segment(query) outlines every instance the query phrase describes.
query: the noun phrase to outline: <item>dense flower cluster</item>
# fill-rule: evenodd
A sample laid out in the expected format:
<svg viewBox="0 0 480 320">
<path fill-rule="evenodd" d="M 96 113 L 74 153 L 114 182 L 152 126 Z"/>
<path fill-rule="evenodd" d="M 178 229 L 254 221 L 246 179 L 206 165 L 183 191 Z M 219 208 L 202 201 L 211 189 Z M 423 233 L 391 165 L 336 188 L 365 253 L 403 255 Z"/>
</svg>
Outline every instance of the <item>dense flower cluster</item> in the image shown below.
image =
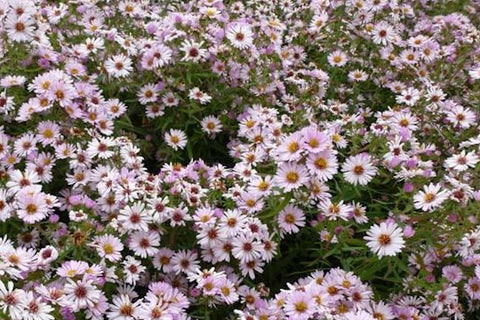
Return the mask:
<svg viewBox="0 0 480 320">
<path fill-rule="evenodd" d="M 171 1 L 123 0 L 92 1 L 5 0 L 0 2 L 0 246 L 0 316 L 15 320 L 86 319 L 243 319 L 424 320 L 473 318 L 480 308 L 480 163 L 479 105 L 480 101 L 480 5 L 479 1 L 341 0 L 274 1 L 269 0 L 237 1 L 211 0 Z"/>
</svg>

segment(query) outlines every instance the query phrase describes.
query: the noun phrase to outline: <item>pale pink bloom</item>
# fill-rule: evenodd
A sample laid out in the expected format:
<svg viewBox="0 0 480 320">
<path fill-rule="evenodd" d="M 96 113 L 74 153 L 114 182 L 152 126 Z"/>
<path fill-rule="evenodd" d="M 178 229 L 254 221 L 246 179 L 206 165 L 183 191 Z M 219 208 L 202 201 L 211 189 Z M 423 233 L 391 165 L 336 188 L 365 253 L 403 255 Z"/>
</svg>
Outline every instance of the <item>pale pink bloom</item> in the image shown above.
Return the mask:
<svg viewBox="0 0 480 320">
<path fill-rule="evenodd" d="M 189 91 L 189 97 L 190 99 L 198 101 L 201 104 L 206 104 L 210 102 L 212 98 L 211 96 L 202 91 L 197 87 L 194 88 Z"/>
<path fill-rule="evenodd" d="M 289 204 L 280 212 L 277 218 L 277 221 L 281 229 L 282 233 L 286 233 L 288 234 L 295 233 L 299 232 L 299 227 L 305 226 L 305 215 L 301 209 L 293 205 Z"/>
<path fill-rule="evenodd" d="M 137 319 L 137 315 L 139 311 L 139 307 L 142 301 L 141 300 L 135 301 L 137 302 L 132 302 L 130 296 L 123 294 L 121 295 L 117 295 L 113 297 L 113 303 L 109 305 L 109 310 L 106 314 L 107 318 L 113 320 L 130 320 Z"/>
<path fill-rule="evenodd" d="M 132 205 L 127 206 L 121 210 L 117 218 L 119 223 L 121 223 L 123 228 L 127 230 L 137 230 L 148 231 L 148 224 L 152 221 L 152 217 L 149 214 L 145 209 L 145 204 L 141 202 L 137 202 Z"/>
<path fill-rule="evenodd" d="M 327 150 L 317 153 L 313 153 L 309 154 L 306 164 L 309 171 L 311 175 L 317 177 L 320 181 L 324 182 L 333 178 L 333 176 L 337 173 L 338 169 L 338 164 L 336 156 L 329 150 Z"/>
<path fill-rule="evenodd" d="M 233 239 L 232 243 L 233 247 L 232 250 L 232 254 L 234 257 L 242 262 L 250 261 L 258 259 L 261 257 L 262 245 L 257 241 L 253 238 L 251 234 L 246 234 L 242 233 Z"/>
<path fill-rule="evenodd" d="M 296 189 L 304 185 L 308 182 L 308 174 L 304 166 L 293 163 L 282 163 L 279 167 L 276 175 L 274 179 L 277 185 L 278 186 L 288 192 L 294 189 Z"/>
<path fill-rule="evenodd" d="M 129 240 L 128 245 L 129 249 L 133 251 L 135 255 L 142 257 L 141 258 L 153 257 L 158 250 L 158 247 L 160 243 L 160 236 L 158 231 L 152 231 L 148 232 L 142 231 L 138 231 L 131 234 Z"/>
<path fill-rule="evenodd" d="M 184 132 L 180 130 L 176 129 L 171 129 L 170 131 L 165 133 L 164 138 L 165 142 L 172 148 L 175 150 L 182 149 L 186 146 L 187 142 L 187 138 Z"/>
<path fill-rule="evenodd" d="M 333 202 L 329 199 L 328 198 L 327 200 L 320 202 L 318 206 L 321 213 L 326 216 L 329 220 L 337 220 L 337 218 L 339 218 L 343 220 L 347 220 L 350 216 L 351 208 L 343 203 L 343 201 L 338 202 Z"/>
<path fill-rule="evenodd" d="M 206 49 L 202 48 L 202 46 L 204 42 L 197 43 L 194 41 L 185 39 L 182 44 L 180 50 L 184 52 L 184 57 L 180 60 L 184 61 L 188 61 L 199 62 L 205 60 L 208 55 L 208 53 Z"/>
<path fill-rule="evenodd" d="M 178 274 L 182 272 L 187 274 L 195 270 L 199 266 L 198 255 L 197 253 L 190 250 L 181 250 L 174 254 L 171 260 L 171 264 L 173 265 L 173 271 Z"/>
<path fill-rule="evenodd" d="M 46 199 L 43 193 L 37 193 L 33 190 L 23 189 L 25 190 L 18 193 L 18 199 L 17 203 L 18 209 L 16 212 L 19 218 L 23 220 L 25 223 L 30 224 L 40 221 L 44 219 L 49 215 L 50 211 L 49 207 L 47 204 Z"/>
<path fill-rule="evenodd" d="M 315 310 L 314 306 L 315 306 L 314 300 L 311 295 L 307 292 L 303 291 L 294 291 L 288 295 L 283 308 L 290 319 L 302 320 L 306 320 L 311 317 Z"/>
<path fill-rule="evenodd" d="M 474 80 L 479 80 L 480 78 L 480 66 L 477 67 L 472 69 L 469 72 L 470 77 Z"/>
<path fill-rule="evenodd" d="M 377 172 L 377 167 L 373 166 L 372 161 L 370 155 L 364 153 L 354 156 L 350 156 L 345 162 L 342 168 L 343 173 L 346 181 L 355 185 L 359 184 L 362 185 L 367 185 L 373 178 Z"/>
<path fill-rule="evenodd" d="M 381 21 L 375 25 L 371 33 L 372 35 L 372 39 L 375 44 L 387 45 L 395 41 L 396 37 L 397 37 L 394 29 L 391 25 L 384 21 Z"/>
<path fill-rule="evenodd" d="M 340 67 L 343 66 L 347 63 L 348 59 L 347 55 L 343 52 L 338 50 L 329 54 L 327 58 L 328 62 L 331 66 L 336 66 Z"/>
<path fill-rule="evenodd" d="M 52 121 L 43 121 L 38 124 L 37 130 L 38 134 L 36 136 L 39 142 L 44 146 L 46 146 L 53 143 L 57 139 L 61 138 L 60 133 L 60 126 L 56 123 Z"/>
<path fill-rule="evenodd" d="M 445 160 L 445 166 L 459 172 L 467 170 L 469 168 L 474 168 L 479 161 L 479 157 L 472 151 L 467 153 L 463 150 L 459 153 L 461 154 L 456 154 L 450 157 Z"/>
<path fill-rule="evenodd" d="M 377 254 L 379 258 L 386 256 L 393 256 L 399 253 L 405 245 L 402 235 L 402 230 L 395 222 L 389 223 L 382 222 L 380 225 L 373 225 L 367 233 L 367 236 L 363 237 L 367 241 L 367 245 L 373 253 Z"/>
<path fill-rule="evenodd" d="M 436 184 L 430 183 L 429 186 L 425 185 L 422 191 L 420 191 L 415 195 L 413 199 L 415 208 L 420 209 L 424 211 L 430 211 L 440 206 L 444 201 L 448 199 L 450 193 L 446 190 L 441 190 L 442 188 L 440 184 Z"/>
<path fill-rule="evenodd" d="M 54 308 L 45 302 L 41 297 L 37 297 L 32 291 L 28 291 L 23 295 L 21 297 L 20 304 L 24 306 L 29 306 L 23 309 L 22 315 L 22 319 L 47 320 L 53 320 L 54 316 L 52 315 Z"/>
<path fill-rule="evenodd" d="M 34 21 L 30 15 L 24 14 L 17 16 L 9 13 L 5 22 L 5 29 L 10 40 L 17 42 L 24 42 L 31 41 L 33 37 L 34 33 Z"/>
<path fill-rule="evenodd" d="M 109 57 L 105 63 L 104 66 L 108 74 L 115 78 L 124 77 L 128 76 L 133 70 L 132 63 L 131 59 L 123 54 L 114 55 Z"/>
<path fill-rule="evenodd" d="M 211 135 L 215 134 L 216 133 L 221 132 L 222 128 L 222 124 L 218 118 L 214 116 L 206 116 L 201 122 L 201 126 L 203 131 Z"/>
<path fill-rule="evenodd" d="M 468 108 L 466 108 L 457 105 L 453 108 L 452 109 L 447 111 L 447 119 L 455 126 L 459 126 L 462 128 L 468 128 L 474 124 L 476 120 L 476 115 L 473 111 Z"/>
<path fill-rule="evenodd" d="M 67 306 L 73 310 L 71 311 L 77 312 L 83 309 L 89 308 L 94 306 L 98 301 L 100 297 L 100 291 L 93 284 L 93 280 L 88 280 L 85 276 L 82 280 L 73 281 L 72 279 L 67 279 L 67 282 L 64 287 L 64 293 L 65 295 L 62 301 L 62 306 Z"/>
<path fill-rule="evenodd" d="M 231 42 L 233 47 L 244 50 L 252 46 L 253 44 L 253 33 L 250 26 L 244 23 L 236 23 L 228 27 L 226 31 L 226 35 L 227 39 Z"/>
<path fill-rule="evenodd" d="M 122 242 L 116 237 L 112 235 L 104 235 L 95 237 L 92 246 L 96 248 L 99 256 L 113 262 L 119 261 L 122 257 L 121 252 L 124 248 Z"/>
</svg>

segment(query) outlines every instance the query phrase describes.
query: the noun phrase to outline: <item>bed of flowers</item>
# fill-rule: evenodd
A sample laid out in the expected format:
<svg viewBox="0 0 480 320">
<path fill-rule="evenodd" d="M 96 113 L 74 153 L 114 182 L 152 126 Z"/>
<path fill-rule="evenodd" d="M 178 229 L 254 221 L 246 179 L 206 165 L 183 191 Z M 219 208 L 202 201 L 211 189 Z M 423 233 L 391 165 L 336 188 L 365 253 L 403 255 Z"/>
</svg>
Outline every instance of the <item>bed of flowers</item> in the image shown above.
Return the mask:
<svg viewBox="0 0 480 320">
<path fill-rule="evenodd" d="M 419 320 L 476 319 L 480 311 L 480 57 L 480 0 L 189 0 L 156 1 L 140 0 L 2 0 L 0 10 L 0 319 L 27 320 L 75 319 L 250 320 Z"/>
</svg>

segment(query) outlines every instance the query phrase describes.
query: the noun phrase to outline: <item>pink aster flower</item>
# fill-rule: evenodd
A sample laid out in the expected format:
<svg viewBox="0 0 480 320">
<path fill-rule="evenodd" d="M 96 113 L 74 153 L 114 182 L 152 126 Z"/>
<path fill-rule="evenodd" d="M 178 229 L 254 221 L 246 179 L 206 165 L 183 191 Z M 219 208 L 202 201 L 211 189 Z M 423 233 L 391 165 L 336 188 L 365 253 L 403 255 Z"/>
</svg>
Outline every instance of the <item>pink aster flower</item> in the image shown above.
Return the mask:
<svg viewBox="0 0 480 320">
<path fill-rule="evenodd" d="M 293 205 L 289 204 L 280 212 L 277 218 L 277 221 L 283 233 L 287 233 L 287 234 L 299 232 L 299 227 L 305 226 L 305 215 L 301 209 Z"/>
<path fill-rule="evenodd" d="M 304 166 L 294 163 L 286 163 L 288 162 L 280 164 L 277 173 L 274 179 L 278 187 L 282 188 L 287 192 L 298 188 L 303 185 L 305 185 L 308 181 L 308 174 Z"/>
<path fill-rule="evenodd" d="M 369 154 L 364 153 L 354 156 L 350 156 L 345 162 L 342 168 L 343 173 L 346 181 L 355 185 L 359 184 L 364 185 L 368 184 L 377 173 L 377 169 L 373 166 L 371 158 Z"/>
</svg>

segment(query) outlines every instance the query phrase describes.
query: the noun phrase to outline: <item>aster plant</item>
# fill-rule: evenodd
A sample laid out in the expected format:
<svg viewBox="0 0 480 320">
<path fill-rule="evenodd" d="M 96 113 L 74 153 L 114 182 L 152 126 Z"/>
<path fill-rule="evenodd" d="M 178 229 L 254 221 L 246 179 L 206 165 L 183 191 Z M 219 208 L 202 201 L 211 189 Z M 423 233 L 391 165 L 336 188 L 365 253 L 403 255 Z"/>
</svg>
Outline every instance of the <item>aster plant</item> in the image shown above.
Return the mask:
<svg viewBox="0 0 480 320">
<path fill-rule="evenodd" d="M 389 320 L 476 319 L 480 307 L 480 149 L 479 116 L 480 92 L 480 1 L 343 0 L 270 1 L 191 0 L 187 1 L 109 0 L 90 1 L 6 0 L 0 2 L 0 288 L 0 318 L 17 320 L 88 319 L 160 319 L 164 320 L 211 319 L 270 320 L 276 319 Z"/>
</svg>

